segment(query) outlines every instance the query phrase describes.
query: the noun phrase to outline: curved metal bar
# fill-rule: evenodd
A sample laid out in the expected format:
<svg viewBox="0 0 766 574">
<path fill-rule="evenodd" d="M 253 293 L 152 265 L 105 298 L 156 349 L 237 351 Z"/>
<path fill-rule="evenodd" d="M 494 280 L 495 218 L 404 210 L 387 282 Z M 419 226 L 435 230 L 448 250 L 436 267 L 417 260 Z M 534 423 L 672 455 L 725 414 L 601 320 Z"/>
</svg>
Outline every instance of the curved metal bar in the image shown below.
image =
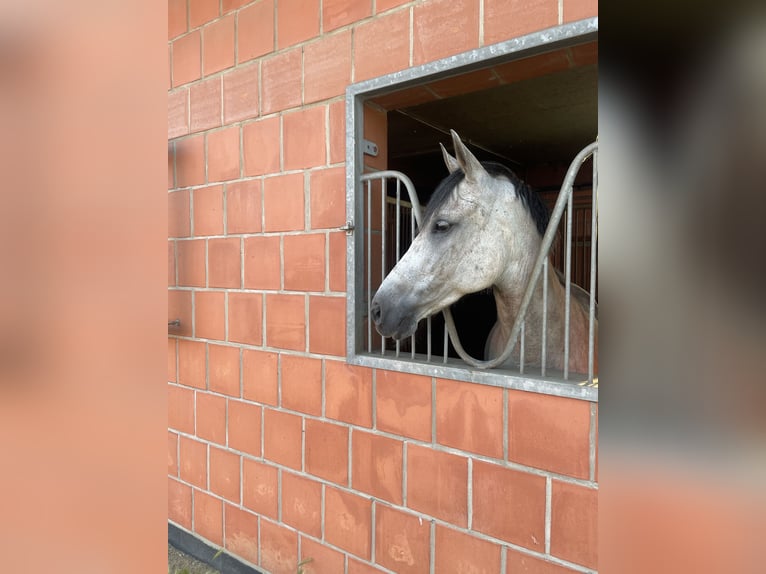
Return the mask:
<svg viewBox="0 0 766 574">
<path fill-rule="evenodd" d="M 510 356 L 519 336 L 523 322 L 532 299 L 535 287 L 542 271 L 543 261 L 547 258 L 563 213 L 567 206 L 571 194 L 574 180 L 581 166 L 585 161 L 598 148 L 598 142 L 593 142 L 581 150 L 571 163 L 563 183 L 548 226 L 543 238 L 541 248 L 535 263 L 512 330 L 504 351 L 495 359 L 484 361 L 478 360 L 470 356 L 464 349 L 459 339 L 451 312 L 449 308 L 443 310 L 446 325 L 455 350 L 464 361 L 474 367 L 481 369 L 495 368 L 505 362 Z"/>
</svg>

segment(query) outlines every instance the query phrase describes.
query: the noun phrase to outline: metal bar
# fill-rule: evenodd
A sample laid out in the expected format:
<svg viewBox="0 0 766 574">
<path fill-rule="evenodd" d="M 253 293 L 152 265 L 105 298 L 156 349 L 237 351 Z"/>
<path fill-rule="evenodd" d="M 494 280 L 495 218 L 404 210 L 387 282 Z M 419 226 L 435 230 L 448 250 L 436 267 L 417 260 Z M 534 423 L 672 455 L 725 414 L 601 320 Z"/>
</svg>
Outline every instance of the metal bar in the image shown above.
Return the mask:
<svg viewBox="0 0 766 574">
<path fill-rule="evenodd" d="M 371 255 L 372 251 L 372 190 L 372 180 L 367 180 L 367 227 L 366 231 L 367 241 L 367 257 L 366 261 L 367 273 L 367 315 L 368 331 L 367 335 L 368 347 L 368 352 L 372 352 L 372 327 L 371 304 L 372 297 L 371 294 L 372 289 L 371 285 L 372 281 L 372 259 Z"/>
<path fill-rule="evenodd" d="M 386 205 L 387 189 L 386 178 L 384 177 L 380 179 L 381 189 L 381 268 L 381 284 L 386 276 Z M 381 336 L 381 355 L 385 355 L 385 341 L 386 337 Z"/>
<path fill-rule="evenodd" d="M 400 195 L 401 185 L 400 179 L 396 178 L 396 184 L 395 225 L 395 230 L 396 234 L 395 241 L 395 260 L 397 265 L 401 255 L 400 251 L 401 249 L 400 243 L 401 237 L 401 199 Z M 400 340 L 396 339 L 396 356 L 399 357 L 400 351 Z"/>
<path fill-rule="evenodd" d="M 568 192 L 568 202 L 566 226 L 567 232 L 566 240 L 565 271 L 565 316 L 564 321 L 565 325 L 564 342 L 564 379 L 568 381 L 569 369 L 570 330 L 571 282 L 572 235 L 572 189 L 570 183 L 570 188 Z"/>
<path fill-rule="evenodd" d="M 598 182 L 598 169 L 597 165 L 598 157 L 598 150 L 594 150 L 593 157 L 592 203 L 591 216 L 591 259 L 590 278 L 589 325 L 588 348 L 588 380 L 589 384 L 593 384 L 594 372 L 595 318 L 595 304 L 597 261 L 597 220 L 598 200 L 597 196 Z"/>
<path fill-rule="evenodd" d="M 520 374 L 524 374 L 525 344 L 525 321 L 523 321 L 521 326 L 520 341 L 520 351 L 519 372 Z"/>
<path fill-rule="evenodd" d="M 543 260 L 543 314 L 542 318 L 541 353 L 541 375 L 545 376 L 546 372 L 547 352 L 547 305 L 548 283 L 548 258 Z"/>
<path fill-rule="evenodd" d="M 432 336 L 431 335 L 432 331 L 431 316 L 427 317 L 427 351 L 426 358 L 427 362 L 431 362 L 431 353 L 432 349 L 431 346 L 431 342 Z"/>
<path fill-rule="evenodd" d="M 448 331 L 445 324 L 445 326 L 443 338 L 443 363 L 445 364 L 447 363 L 448 355 Z"/>
<path fill-rule="evenodd" d="M 410 209 L 410 246 L 415 237 L 415 220 L 414 211 L 411 204 Z M 411 337 L 411 358 L 415 359 L 415 333 Z"/>
</svg>

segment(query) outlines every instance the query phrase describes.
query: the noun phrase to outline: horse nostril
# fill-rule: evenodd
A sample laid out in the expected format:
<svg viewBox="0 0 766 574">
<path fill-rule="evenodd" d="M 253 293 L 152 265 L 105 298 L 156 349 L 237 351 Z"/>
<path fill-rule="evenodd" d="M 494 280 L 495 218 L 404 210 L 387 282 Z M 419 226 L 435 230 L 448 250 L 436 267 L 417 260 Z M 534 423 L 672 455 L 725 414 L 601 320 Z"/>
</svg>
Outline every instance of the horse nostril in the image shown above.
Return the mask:
<svg viewBox="0 0 766 574">
<path fill-rule="evenodd" d="M 376 325 L 380 323 L 382 313 L 381 308 L 379 302 L 373 301 L 370 311 L 371 316 L 373 320 Z"/>
</svg>

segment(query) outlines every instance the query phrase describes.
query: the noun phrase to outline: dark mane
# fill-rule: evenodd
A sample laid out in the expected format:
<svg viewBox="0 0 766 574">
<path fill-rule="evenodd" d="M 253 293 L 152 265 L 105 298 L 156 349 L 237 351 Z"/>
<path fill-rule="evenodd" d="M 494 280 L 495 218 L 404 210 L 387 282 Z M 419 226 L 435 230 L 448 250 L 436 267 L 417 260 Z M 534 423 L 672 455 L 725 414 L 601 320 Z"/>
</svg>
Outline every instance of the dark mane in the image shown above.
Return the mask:
<svg viewBox="0 0 766 574">
<path fill-rule="evenodd" d="M 482 166 L 492 177 L 501 176 L 508 178 L 515 187 L 516 193 L 534 221 L 541 236 L 545 233 L 549 219 L 549 211 L 534 189 L 522 180 L 508 168 L 501 164 L 492 162 L 482 162 Z M 464 171 L 458 169 L 442 180 L 433 193 L 425 210 L 424 221 L 428 221 L 437 209 L 444 204 L 451 193 L 465 177 Z"/>
</svg>

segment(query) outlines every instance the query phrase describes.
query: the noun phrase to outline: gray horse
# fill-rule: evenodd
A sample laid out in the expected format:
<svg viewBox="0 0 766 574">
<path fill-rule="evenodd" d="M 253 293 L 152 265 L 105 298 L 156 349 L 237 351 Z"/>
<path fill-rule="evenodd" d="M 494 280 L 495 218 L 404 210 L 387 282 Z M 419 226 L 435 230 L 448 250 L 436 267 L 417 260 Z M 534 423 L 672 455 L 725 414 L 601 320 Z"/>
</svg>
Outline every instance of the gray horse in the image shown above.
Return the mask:
<svg viewBox="0 0 766 574">
<path fill-rule="evenodd" d="M 456 132 L 451 131 L 456 157 L 452 157 L 442 145 L 444 160 L 450 174 L 436 189 L 428 205 L 418 234 L 403 257 L 381 284 L 372 302 L 371 315 L 379 334 L 399 340 L 413 334 L 419 321 L 449 306 L 464 295 L 492 287 L 497 309 L 497 319 L 485 345 L 485 358 L 491 359 L 500 355 L 506 346 L 548 222 L 548 212 L 535 192 L 504 166 L 492 163 L 480 163 L 462 142 Z M 563 371 L 566 291 L 560 273 L 548 273 L 547 312 L 546 365 Z M 588 372 L 588 293 L 572 284 L 569 370 L 581 373 Z M 526 317 L 525 336 L 525 364 L 537 367 L 541 364 L 543 300 L 542 279 L 537 286 Z M 520 359 L 517 346 L 504 366 L 517 365 Z"/>
</svg>

